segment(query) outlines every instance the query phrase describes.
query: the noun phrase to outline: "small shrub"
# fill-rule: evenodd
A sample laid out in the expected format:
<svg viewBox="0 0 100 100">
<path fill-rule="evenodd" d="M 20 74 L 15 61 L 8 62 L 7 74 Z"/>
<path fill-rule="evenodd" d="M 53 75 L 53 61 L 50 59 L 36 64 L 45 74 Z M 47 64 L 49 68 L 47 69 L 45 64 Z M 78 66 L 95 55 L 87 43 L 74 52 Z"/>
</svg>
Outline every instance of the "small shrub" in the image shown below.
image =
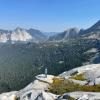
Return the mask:
<svg viewBox="0 0 100 100">
<path fill-rule="evenodd" d="M 78 88 L 82 91 L 91 92 L 100 92 L 100 85 L 96 85 L 94 86 L 81 86 Z"/>
<path fill-rule="evenodd" d="M 63 79 L 58 78 L 54 78 L 53 81 L 54 82 L 50 85 L 49 90 L 51 92 L 55 94 L 62 94 L 66 92 L 76 91 L 75 90 L 80 86 L 77 84 L 75 84 L 71 81 Z"/>
<path fill-rule="evenodd" d="M 54 77 L 53 82 L 50 86 L 48 90 L 50 90 L 48 91 L 55 94 L 59 94 L 60 95 L 64 93 L 78 91 L 92 92 L 100 92 L 100 85 L 92 86 L 87 86 L 89 85 L 82 86 L 73 82 L 68 80 L 69 79 L 55 78 Z"/>
<path fill-rule="evenodd" d="M 86 80 L 84 76 L 84 74 L 78 74 L 76 75 L 71 77 L 72 79 L 79 80 L 83 81 Z"/>
</svg>

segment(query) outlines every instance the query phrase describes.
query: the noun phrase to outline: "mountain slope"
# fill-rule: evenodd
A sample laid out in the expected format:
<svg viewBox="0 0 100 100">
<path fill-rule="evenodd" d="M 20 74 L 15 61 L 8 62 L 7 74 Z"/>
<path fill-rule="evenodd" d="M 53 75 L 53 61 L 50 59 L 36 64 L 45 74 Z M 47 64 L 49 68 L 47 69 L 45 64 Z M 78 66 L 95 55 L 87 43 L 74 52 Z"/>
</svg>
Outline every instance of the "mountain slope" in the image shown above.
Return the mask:
<svg viewBox="0 0 100 100">
<path fill-rule="evenodd" d="M 0 42 L 5 43 L 9 41 L 14 43 L 17 42 L 28 42 L 26 41 L 31 42 L 35 42 L 36 43 L 44 41 L 46 38 L 45 34 L 44 36 L 43 33 L 38 30 L 33 29 L 29 29 L 29 30 L 24 29 L 17 27 L 19 28 L 17 28 L 14 30 L 9 30 L 11 31 L 5 30 L 0 30 Z"/>
<path fill-rule="evenodd" d="M 85 30 L 82 32 L 80 32 L 80 36 L 81 35 L 86 38 L 93 39 L 100 39 L 100 19 L 99 21 L 89 28 Z"/>
<path fill-rule="evenodd" d="M 28 33 L 30 33 L 30 35 L 39 41 L 43 41 L 47 39 L 46 35 L 43 35 L 45 34 L 40 31 L 35 29 L 30 28 L 32 29 L 27 30 Z"/>
<path fill-rule="evenodd" d="M 66 39 L 75 38 L 78 36 L 79 30 L 76 28 L 69 28 L 71 29 L 67 29 L 67 30 L 56 35 L 50 37 L 49 39 L 50 41 L 55 40 L 62 40 Z"/>
<path fill-rule="evenodd" d="M 100 41 L 95 40 L 79 39 L 80 40 L 76 39 L 74 40 L 63 42 L 54 42 L 44 43 L 38 44 L 32 43 L 8 44 L 0 44 L 0 93 L 13 90 L 18 90 L 24 87 L 28 84 L 33 80 L 35 75 L 39 74 L 44 72 L 45 67 L 49 68 L 48 69 L 48 74 L 52 74 L 57 75 L 65 71 L 65 70 L 69 70 L 76 67 L 80 66 L 84 63 L 96 63 L 94 62 L 90 62 L 91 58 L 95 56 L 97 53 L 99 54 L 100 45 Z M 98 50 L 96 50 L 97 52 L 89 52 L 92 48 L 96 48 Z M 100 63 L 100 60 L 97 62 Z M 98 56 L 100 57 L 99 55 Z M 16 84 L 17 83 L 19 84 Z"/>
<path fill-rule="evenodd" d="M 0 93 L 13 90 L 18 90 L 24 87 L 28 84 L 33 80 L 35 75 L 39 74 L 44 72 L 45 67 L 47 67 L 49 71 L 48 70 L 48 74 L 52 74 L 57 75 L 65 71 L 65 70 L 69 70 L 76 67 L 87 64 L 94 63 L 100 63 L 100 40 L 96 39 L 91 39 L 87 38 L 87 39 L 82 36 L 78 38 L 68 39 L 65 38 L 70 36 L 65 34 L 66 32 L 62 35 L 63 40 L 64 39 L 69 41 L 64 41 L 54 42 L 56 41 L 49 42 L 37 43 L 32 42 L 24 43 L 20 43 L 10 44 L 12 43 L 4 44 L 0 43 Z M 45 37 L 41 34 L 41 36 L 39 31 L 38 30 L 38 34 L 34 35 L 35 33 L 33 32 L 34 30 L 32 29 L 29 31 L 17 28 L 14 32 L 10 31 L 1 32 L 1 39 L 5 39 L 1 41 L 4 41 L 4 43 L 6 39 L 8 42 L 11 38 L 11 35 L 15 36 L 15 39 L 18 39 L 21 41 L 24 40 L 26 41 L 28 38 L 31 39 L 30 36 L 31 35 L 35 42 L 39 39 L 41 38 L 37 36 Z M 24 37 L 23 33 L 24 34 L 26 34 L 24 39 L 21 37 Z M 28 34 L 30 33 L 30 34 L 29 36 L 26 35 Z M 16 37 L 16 35 L 18 35 L 17 38 Z M 76 33 L 78 32 L 76 31 L 75 31 Z M 73 31 L 72 32 L 74 35 Z"/>
<path fill-rule="evenodd" d="M 74 28 L 68 29 L 65 31 L 55 35 L 49 38 L 50 41 L 57 40 L 66 40 L 70 39 L 84 37 L 82 38 L 96 39 L 100 39 L 100 20 L 97 22 L 89 28 L 84 30 L 85 29 L 78 30 L 80 29 Z"/>
<path fill-rule="evenodd" d="M 95 33 L 100 34 L 100 20 L 98 21 L 93 25 L 89 28 L 84 31 L 83 31 L 82 35 L 83 34 Z"/>
<path fill-rule="evenodd" d="M 45 77 L 45 74 L 41 74 L 36 76 L 34 81 L 30 82 L 27 86 L 22 89 L 18 91 L 14 91 L 0 94 L 0 100 L 100 100 L 100 84 L 100 64 L 93 64 L 89 65 L 83 66 L 77 68 L 71 69 L 73 70 L 66 71 L 61 74 L 58 76 L 51 75 L 47 75 L 47 77 Z M 85 80 L 82 81 L 77 78 L 78 79 L 74 79 L 74 77 L 79 77 L 79 75 L 84 75 Z M 93 78 L 91 81 L 87 81 L 89 80 L 89 77 L 94 77 L 96 84 L 95 86 L 90 84 L 91 83 L 93 82 Z M 86 84 L 81 84 L 84 83 Z M 90 73 L 91 72 L 93 73 Z"/>
</svg>

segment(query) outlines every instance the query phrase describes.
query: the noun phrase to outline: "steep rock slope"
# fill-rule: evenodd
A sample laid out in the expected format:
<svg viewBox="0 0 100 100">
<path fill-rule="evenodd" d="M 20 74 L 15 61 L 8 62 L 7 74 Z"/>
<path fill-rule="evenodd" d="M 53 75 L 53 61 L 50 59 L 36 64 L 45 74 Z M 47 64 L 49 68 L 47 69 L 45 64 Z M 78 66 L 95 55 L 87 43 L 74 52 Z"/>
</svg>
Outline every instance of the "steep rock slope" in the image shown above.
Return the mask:
<svg viewBox="0 0 100 100">
<path fill-rule="evenodd" d="M 60 74 L 60 76 L 56 76 L 50 75 L 45 76 L 44 74 L 38 75 L 36 76 L 36 80 L 30 83 L 29 85 L 22 89 L 18 91 L 14 91 L 0 94 L 0 100 L 64 100 L 62 99 L 69 100 L 77 100 L 75 99 L 80 100 L 99 100 L 100 98 L 100 93 L 98 92 L 92 92 L 78 91 L 68 92 L 61 95 L 58 95 L 48 92 L 47 91 L 51 83 L 52 85 L 54 81 L 54 78 L 59 79 L 57 80 L 61 79 L 61 81 L 64 76 L 64 80 L 70 80 L 69 76 L 73 73 L 75 73 L 75 71 L 77 71 L 77 75 L 78 74 L 89 71 L 93 71 L 95 74 L 93 75 L 97 75 L 95 77 L 96 79 L 99 78 L 99 82 L 100 81 L 100 77 L 97 76 L 99 76 L 100 76 L 100 72 L 99 74 L 100 68 L 100 64 L 91 64 L 93 65 L 89 65 L 78 67 L 80 68 L 73 69 L 69 71 L 63 72 L 65 73 Z M 76 82 L 74 81 L 73 81 L 74 83 Z M 81 82 L 80 80 L 79 82 Z M 98 72 L 98 75 L 97 74 Z"/>
<path fill-rule="evenodd" d="M 72 28 L 68 29 L 65 31 L 50 37 L 49 40 L 52 41 L 65 40 L 71 39 L 75 38 L 73 39 L 83 37 L 83 38 L 94 39 L 100 39 L 100 20 L 98 21 L 93 25 L 89 28 L 87 29 L 80 29 L 80 30 L 76 28 Z"/>
<path fill-rule="evenodd" d="M 50 37 L 49 40 L 51 41 L 58 40 L 62 40 L 66 39 L 75 38 L 78 36 L 79 30 L 76 28 L 69 28 L 71 29 L 67 29 L 66 31 L 59 33 L 56 35 Z"/>
<path fill-rule="evenodd" d="M 47 37 L 44 35 L 43 34 L 43 33 L 38 30 L 32 29 L 27 30 L 22 28 L 18 28 L 20 27 L 16 28 L 15 30 L 9 30 L 11 31 L 5 30 L 0 30 L 0 42 L 3 43 L 12 42 L 10 43 L 21 42 L 35 42 L 36 43 L 45 41 Z"/>
</svg>

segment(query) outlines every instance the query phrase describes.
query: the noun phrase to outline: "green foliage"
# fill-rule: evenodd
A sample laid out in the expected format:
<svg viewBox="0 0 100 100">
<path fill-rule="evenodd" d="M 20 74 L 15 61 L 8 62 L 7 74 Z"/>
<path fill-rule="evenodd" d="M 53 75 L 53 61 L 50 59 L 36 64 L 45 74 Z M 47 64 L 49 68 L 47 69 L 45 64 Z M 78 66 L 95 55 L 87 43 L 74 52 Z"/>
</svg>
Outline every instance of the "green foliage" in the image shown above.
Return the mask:
<svg viewBox="0 0 100 100">
<path fill-rule="evenodd" d="M 96 85 L 94 86 L 81 86 L 78 88 L 82 91 L 91 92 L 100 92 L 100 85 Z"/>
<path fill-rule="evenodd" d="M 51 84 L 49 88 L 49 92 L 55 93 L 56 94 L 60 94 L 60 95 L 67 92 L 81 91 L 90 92 L 100 92 L 100 85 L 92 86 L 88 86 L 86 85 L 82 86 L 78 84 L 74 83 L 73 82 L 66 79 L 54 78 L 53 81 L 53 83 Z"/>
<path fill-rule="evenodd" d="M 39 44 L 30 43 L 22 44 L 0 44 L 0 85 L 3 81 L 5 84 L 5 86 L 6 88 L 3 87 L 3 92 L 14 90 L 18 90 L 25 87 L 27 85 L 34 80 L 36 75 L 39 74 L 43 73 L 46 66 L 48 69 L 48 74 L 52 74 L 57 75 L 67 70 L 69 70 L 76 67 L 81 66 L 83 62 L 87 62 L 93 55 L 92 55 L 85 54 L 83 53 L 92 48 L 98 47 L 96 48 L 100 49 L 100 41 L 94 40 L 78 39 L 72 40 L 61 42 L 50 42 Z M 0 94 L 2 91 L 2 84 L 0 87 Z M 61 61 L 63 61 L 63 63 L 58 63 Z"/>
<path fill-rule="evenodd" d="M 80 86 L 77 84 L 75 84 L 71 81 L 63 79 L 58 78 L 54 78 L 53 81 L 54 82 L 50 85 L 49 90 L 51 93 L 60 94 L 66 93 L 67 92 L 71 92 L 77 90 L 77 88 Z"/>
<path fill-rule="evenodd" d="M 69 100 L 76 100 L 74 98 L 70 97 Z"/>
<path fill-rule="evenodd" d="M 69 78 L 71 78 L 77 80 L 83 81 L 86 80 L 84 76 L 84 74 L 77 74 L 75 75 Z"/>
</svg>

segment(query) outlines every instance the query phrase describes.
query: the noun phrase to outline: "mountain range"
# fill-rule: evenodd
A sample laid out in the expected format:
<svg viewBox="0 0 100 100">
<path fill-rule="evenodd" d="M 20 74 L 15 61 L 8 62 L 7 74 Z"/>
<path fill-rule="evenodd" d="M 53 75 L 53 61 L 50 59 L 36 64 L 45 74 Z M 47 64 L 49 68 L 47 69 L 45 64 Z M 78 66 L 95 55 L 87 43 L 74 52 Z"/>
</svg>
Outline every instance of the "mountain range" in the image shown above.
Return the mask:
<svg viewBox="0 0 100 100">
<path fill-rule="evenodd" d="M 57 75 L 65 71 L 67 71 L 76 67 L 89 64 L 96 64 L 100 63 L 100 43 L 99 36 L 100 32 L 99 28 L 100 26 L 100 22 L 99 20 L 96 24 L 89 28 L 84 30 L 80 29 L 74 28 L 69 29 L 63 32 L 57 33 L 53 36 L 49 36 L 43 35 L 47 33 L 45 33 L 35 29 L 29 29 L 17 28 L 14 30 L 0 30 L 0 42 L 1 40 L 0 47 L 0 93 L 6 92 L 8 91 L 19 90 L 23 88 L 27 85 L 34 80 L 35 76 L 44 72 L 45 66 L 48 70 L 48 74 Z"/>
<path fill-rule="evenodd" d="M 65 31 L 55 35 L 49 38 L 50 41 L 59 40 L 63 40 L 77 38 L 81 37 L 88 38 L 94 39 L 92 38 L 97 39 L 99 39 L 100 37 L 100 20 L 98 21 L 93 25 L 89 28 L 87 29 L 82 29 L 72 28 L 68 29 Z"/>
<path fill-rule="evenodd" d="M 38 43 L 44 41 L 44 38 L 46 41 L 46 37 L 42 32 L 38 31 L 40 30 L 32 29 L 27 30 L 19 27 L 14 30 L 2 30 L 1 28 L 0 33 L 0 42 L 4 43 L 11 42 L 13 43 L 18 42 L 28 42 L 26 41 L 30 42 L 33 42 Z"/>
<path fill-rule="evenodd" d="M 63 32 L 43 32 L 39 30 L 33 29 L 32 28 L 27 30 L 28 29 L 25 29 L 18 27 L 16 29 L 12 30 L 6 30 L 0 29 L 0 41 L 1 43 L 5 43 L 12 42 L 10 43 L 21 42 L 31 42 L 38 43 L 48 41 L 54 41 L 71 39 L 80 37 L 89 38 L 93 38 L 97 39 L 95 38 L 99 39 L 100 37 L 100 19 L 99 21 L 94 24 L 94 25 L 87 29 L 83 29 L 73 28 L 68 29 Z"/>
</svg>

